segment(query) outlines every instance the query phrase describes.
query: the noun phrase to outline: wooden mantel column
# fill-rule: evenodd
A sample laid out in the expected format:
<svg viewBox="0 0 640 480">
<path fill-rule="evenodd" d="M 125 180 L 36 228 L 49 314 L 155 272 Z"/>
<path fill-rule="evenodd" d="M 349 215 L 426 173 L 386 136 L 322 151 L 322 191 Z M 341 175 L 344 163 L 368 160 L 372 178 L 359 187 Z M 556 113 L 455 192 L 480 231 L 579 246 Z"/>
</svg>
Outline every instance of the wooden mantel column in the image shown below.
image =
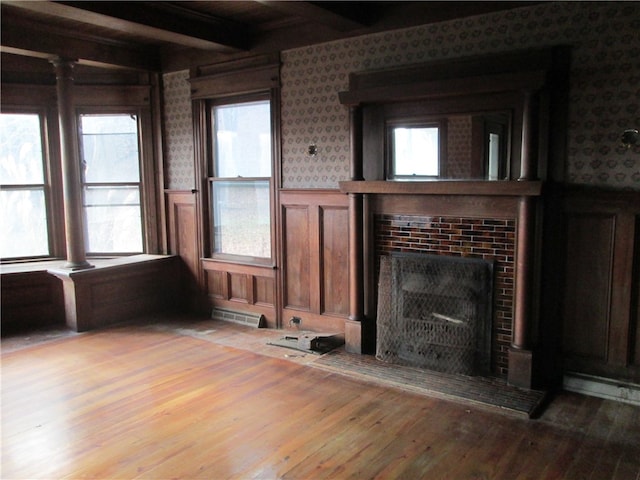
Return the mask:
<svg viewBox="0 0 640 480">
<path fill-rule="evenodd" d="M 78 154 L 75 113 L 73 107 L 73 87 L 74 83 L 73 70 L 76 61 L 60 58 L 50 60 L 55 68 L 57 88 L 57 100 L 59 120 L 61 165 L 62 163 L 64 210 L 66 234 L 67 262 L 64 267 L 75 271 L 93 267 L 86 261 L 82 208 L 81 174 Z"/>
<path fill-rule="evenodd" d="M 534 271 L 536 219 L 537 201 L 536 197 L 524 196 L 519 198 L 517 225 L 516 269 L 515 276 L 514 320 L 511 347 L 509 351 L 509 362 L 508 381 L 513 385 L 529 389 L 533 388 L 533 353 L 531 349 L 531 329 L 533 310 Z"/>
<path fill-rule="evenodd" d="M 538 130 L 537 126 L 538 118 L 538 94 L 529 90 L 524 92 L 523 116 L 522 135 L 521 164 L 520 181 L 530 181 L 538 179 L 538 163 L 537 159 L 538 151 L 537 147 L 538 139 Z"/>
<path fill-rule="evenodd" d="M 362 322 L 364 318 L 364 280 L 363 273 L 364 269 L 363 248 L 363 195 L 359 193 L 349 193 L 349 309 L 350 313 L 349 318 L 345 323 L 345 349 L 351 353 L 363 353 L 362 330 Z M 360 106 L 351 106 L 350 110 L 351 154 L 351 166 L 350 175 L 352 181 L 363 181 L 362 136 L 362 112 Z"/>
<path fill-rule="evenodd" d="M 509 351 L 509 363 L 508 380 L 512 385 L 529 389 L 533 388 L 534 360 L 530 344 L 532 315 L 534 279 L 535 259 L 535 243 L 537 198 L 528 196 L 521 196 L 518 202 L 516 263 L 515 281 L 514 317 L 511 347 Z M 521 168 L 519 181 L 526 182 L 537 180 L 538 176 L 537 122 L 538 118 L 537 112 L 538 108 L 536 92 L 529 90 L 524 92 L 524 102 L 522 135 Z"/>
</svg>

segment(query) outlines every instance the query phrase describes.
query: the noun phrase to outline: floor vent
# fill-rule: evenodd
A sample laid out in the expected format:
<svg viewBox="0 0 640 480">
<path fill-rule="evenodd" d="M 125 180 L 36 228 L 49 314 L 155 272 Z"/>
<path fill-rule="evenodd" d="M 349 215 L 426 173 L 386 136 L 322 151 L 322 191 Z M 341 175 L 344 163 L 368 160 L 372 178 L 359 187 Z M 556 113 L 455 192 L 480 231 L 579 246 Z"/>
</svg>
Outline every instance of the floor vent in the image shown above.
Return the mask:
<svg viewBox="0 0 640 480">
<path fill-rule="evenodd" d="M 262 328 L 265 326 L 266 322 L 264 315 L 245 312 L 241 312 L 219 308 L 212 308 L 211 318 L 213 319 L 225 321 L 258 328 Z"/>
</svg>

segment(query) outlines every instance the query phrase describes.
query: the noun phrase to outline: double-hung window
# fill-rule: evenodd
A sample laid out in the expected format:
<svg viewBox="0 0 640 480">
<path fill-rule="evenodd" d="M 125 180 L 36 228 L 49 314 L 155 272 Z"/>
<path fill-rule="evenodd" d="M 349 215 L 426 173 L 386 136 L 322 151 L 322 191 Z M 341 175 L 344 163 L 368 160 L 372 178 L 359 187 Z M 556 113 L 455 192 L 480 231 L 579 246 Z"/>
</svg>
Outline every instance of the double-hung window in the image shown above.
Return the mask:
<svg viewBox="0 0 640 480">
<path fill-rule="evenodd" d="M 52 244 L 50 237 L 49 218 L 50 203 L 47 161 L 48 157 L 45 130 L 45 115 L 41 112 L 3 112 L 0 117 L 0 258 L 7 259 L 45 257 L 50 255 Z"/>
<path fill-rule="evenodd" d="M 272 180 L 273 158 L 271 100 L 268 95 L 249 98 L 210 102 L 211 136 L 211 161 L 209 167 L 209 186 L 211 238 L 211 252 L 213 257 L 258 262 L 268 262 L 272 257 Z"/>
<path fill-rule="evenodd" d="M 88 254 L 126 254 L 143 252 L 143 226 L 142 217 L 139 118 L 135 113 L 87 113 L 78 116 L 83 188 L 83 206 L 85 222 L 85 236 L 86 250 Z"/>
<path fill-rule="evenodd" d="M 160 178 L 156 170 L 153 120 L 149 86 L 91 86 L 77 85 L 74 89 L 77 136 L 77 159 L 81 173 L 81 195 L 77 200 L 83 214 L 85 250 L 88 256 L 111 256 L 158 252 L 160 243 L 159 213 L 157 195 Z M 55 91 L 48 87 L 30 88 L 19 86 L 6 86 L 3 92 L 4 103 L 0 115 L 0 258 L 4 263 L 65 257 L 65 210 L 60 152 L 60 135 L 55 104 Z"/>
</svg>

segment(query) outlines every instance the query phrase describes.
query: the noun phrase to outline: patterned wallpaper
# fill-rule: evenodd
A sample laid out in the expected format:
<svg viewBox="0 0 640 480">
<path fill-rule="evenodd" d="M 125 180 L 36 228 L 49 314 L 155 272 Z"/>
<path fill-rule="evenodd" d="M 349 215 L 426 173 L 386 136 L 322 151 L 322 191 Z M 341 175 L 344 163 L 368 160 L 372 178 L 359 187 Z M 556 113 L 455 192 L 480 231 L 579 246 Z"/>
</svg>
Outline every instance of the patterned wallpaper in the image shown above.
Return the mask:
<svg viewBox="0 0 640 480">
<path fill-rule="evenodd" d="M 447 162 L 446 167 L 447 176 L 451 178 L 463 179 L 471 177 L 471 140 L 472 118 L 470 115 L 448 116 L 447 129 Z"/>
<path fill-rule="evenodd" d="M 165 142 L 165 188 L 176 190 L 191 190 L 196 185 L 194 174 L 193 122 L 191 108 L 189 71 L 164 74 L 163 80 L 164 94 L 164 116 Z"/>
<path fill-rule="evenodd" d="M 336 188 L 338 181 L 349 178 L 349 133 L 348 110 L 338 102 L 338 92 L 348 89 L 349 72 L 385 68 L 440 59 L 563 44 L 573 46 L 570 87 L 567 180 L 572 183 L 606 185 L 611 187 L 640 189 L 640 145 L 628 151 L 619 147 L 619 137 L 626 128 L 640 128 L 640 11 L 637 2 L 555 2 L 503 12 L 366 36 L 282 52 L 282 84 L 283 186 L 290 188 Z M 317 143 L 318 156 L 306 156 L 306 145 Z"/>
<path fill-rule="evenodd" d="M 550 2 L 509 11 L 370 35 L 286 51 L 282 53 L 282 167 L 284 188 L 337 188 L 338 182 L 349 178 L 349 122 L 347 109 L 339 103 L 338 92 L 348 89 L 349 72 L 392 67 L 434 60 L 562 44 L 573 46 L 570 87 L 568 146 L 566 177 L 570 183 L 597 185 L 640 190 L 640 144 L 629 150 L 622 149 L 619 139 L 624 129 L 640 127 L 640 12 L 637 2 Z M 189 91 L 186 81 L 188 71 L 165 75 L 165 91 L 167 138 L 167 185 L 171 188 L 192 188 L 193 178 Z M 312 143 L 318 145 L 318 155 L 311 157 L 307 155 L 307 146 Z"/>
</svg>

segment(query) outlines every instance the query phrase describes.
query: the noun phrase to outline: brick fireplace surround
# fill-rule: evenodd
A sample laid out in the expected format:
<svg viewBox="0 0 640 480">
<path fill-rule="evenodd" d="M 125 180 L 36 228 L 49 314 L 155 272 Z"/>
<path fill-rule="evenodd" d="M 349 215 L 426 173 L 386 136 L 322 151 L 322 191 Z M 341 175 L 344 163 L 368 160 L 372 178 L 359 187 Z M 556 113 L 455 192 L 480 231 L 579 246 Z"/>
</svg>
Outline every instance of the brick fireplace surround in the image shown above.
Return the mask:
<svg viewBox="0 0 640 480">
<path fill-rule="evenodd" d="M 491 370 L 497 376 L 506 378 L 508 371 L 508 355 L 511 342 L 513 318 L 515 242 L 515 219 L 478 218 L 464 217 L 387 214 L 374 215 L 374 249 L 376 257 L 394 252 L 420 253 L 483 259 L 492 262 L 494 266 Z"/>
</svg>

